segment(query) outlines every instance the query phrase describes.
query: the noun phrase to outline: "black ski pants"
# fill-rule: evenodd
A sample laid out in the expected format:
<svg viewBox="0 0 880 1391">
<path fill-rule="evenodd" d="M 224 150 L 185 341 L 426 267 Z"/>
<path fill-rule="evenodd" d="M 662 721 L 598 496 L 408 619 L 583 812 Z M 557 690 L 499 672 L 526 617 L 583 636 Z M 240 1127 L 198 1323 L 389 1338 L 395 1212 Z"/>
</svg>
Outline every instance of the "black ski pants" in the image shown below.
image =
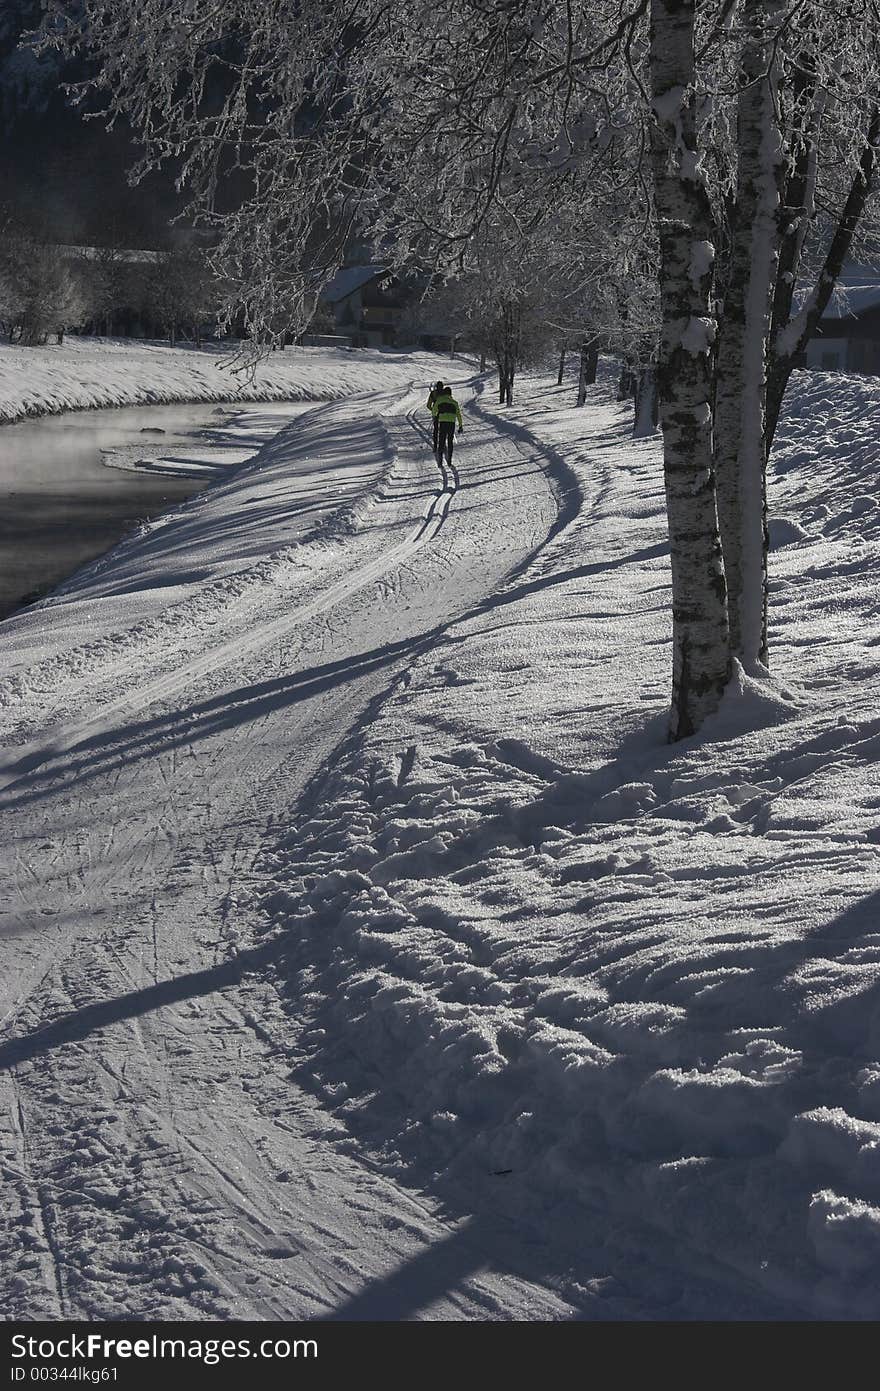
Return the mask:
<svg viewBox="0 0 880 1391">
<path fill-rule="evenodd" d="M 441 461 L 445 454 L 447 461 L 451 466 L 453 453 L 455 432 L 455 422 L 440 421 L 438 431 L 438 450 Z"/>
</svg>

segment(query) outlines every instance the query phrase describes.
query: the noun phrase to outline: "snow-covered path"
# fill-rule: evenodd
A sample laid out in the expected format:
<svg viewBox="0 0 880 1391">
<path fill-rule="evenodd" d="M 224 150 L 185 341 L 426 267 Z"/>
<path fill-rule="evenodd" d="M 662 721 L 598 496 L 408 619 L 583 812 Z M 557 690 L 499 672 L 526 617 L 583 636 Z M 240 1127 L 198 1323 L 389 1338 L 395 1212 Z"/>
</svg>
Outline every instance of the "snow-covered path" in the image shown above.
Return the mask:
<svg viewBox="0 0 880 1391">
<path fill-rule="evenodd" d="M 0 1298 L 5 1315 L 525 1319 L 876 1318 L 880 1265 L 880 783 L 877 447 L 880 389 L 873 383 L 798 373 L 773 455 L 773 679 L 737 676 L 702 736 L 668 746 L 669 575 L 658 442 L 636 441 L 609 377 L 578 412 L 571 390 L 534 377 L 515 409 L 497 410 L 470 385 L 456 475 L 441 477 L 419 432 L 423 394 L 387 379 L 381 393 L 314 407 L 241 469 L 2 626 L 6 667 L 0 687 L 0 947 L 0 1168 L 6 1193 L 0 1239 Z"/>
<path fill-rule="evenodd" d="M 433 1317 L 565 1316 L 565 1301 L 503 1270 L 480 1272 L 486 1253 L 403 1188 L 325 1143 L 335 1124 L 294 1081 L 270 1042 L 274 997 L 258 973 L 272 955 L 254 939 L 255 863 L 298 793 L 437 627 L 478 601 L 546 536 L 557 511 L 544 461 L 470 416 L 460 452 L 461 486 L 439 472 L 409 413 L 422 404 L 422 391 L 399 399 L 319 407 L 232 482 L 213 490 L 70 586 L 62 598 L 7 625 L 19 669 L 0 693 L 13 742 L 3 765 L 5 974 L 2 1001 L 3 1172 L 15 1205 L 2 1250 L 3 1308 L 24 1317 L 309 1317 L 338 1309 L 376 1280 L 431 1249 L 431 1272 L 409 1296 Z M 352 517 L 345 510 L 345 470 L 355 471 L 361 526 L 338 545 Z M 89 609 L 89 642 L 78 642 L 77 613 Z M 169 556 L 186 553 L 185 567 L 170 578 Z M 212 538 L 238 527 L 235 548 Z M 104 637 L 94 637 L 94 608 L 100 609 Z M 366 476 L 379 468 L 380 481 L 364 495 Z M 321 492 L 317 517 L 302 501 Z"/>
</svg>

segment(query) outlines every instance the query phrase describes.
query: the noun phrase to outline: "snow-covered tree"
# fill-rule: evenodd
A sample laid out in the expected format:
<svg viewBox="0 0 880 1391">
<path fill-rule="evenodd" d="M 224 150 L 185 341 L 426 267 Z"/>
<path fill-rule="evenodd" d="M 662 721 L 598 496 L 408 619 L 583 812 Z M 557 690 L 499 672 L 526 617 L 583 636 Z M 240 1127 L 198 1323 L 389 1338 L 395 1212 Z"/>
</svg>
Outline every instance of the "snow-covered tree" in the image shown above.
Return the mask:
<svg viewBox="0 0 880 1391">
<path fill-rule="evenodd" d="M 53 333 L 60 341 L 68 328 L 81 326 L 91 311 L 87 279 L 56 246 L 48 242 L 32 230 L 7 217 L 0 231 L 0 316 L 9 338 L 27 346 L 42 345 Z"/>
<path fill-rule="evenodd" d="M 499 381 L 499 399 L 502 404 L 512 404 L 516 375 L 523 366 L 543 362 L 562 333 L 578 322 L 579 287 L 577 269 L 558 242 L 558 230 L 551 221 L 526 236 L 515 222 L 492 215 L 471 241 L 461 258 L 461 270 L 429 298 L 426 306 L 448 326 L 447 331 L 465 337 L 469 345 L 496 364 Z"/>
<path fill-rule="evenodd" d="M 153 253 L 140 269 L 140 290 L 144 315 L 162 326 L 173 346 L 181 335 L 189 337 L 200 346 L 204 326 L 217 320 L 220 296 L 218 286 L 204 255 L 196 248 L 181 245 L 162 252 Z"/>
<path fill-rule="evenodd" d="M 803 4 L 795 26 L 783 0 L 744 0 L 741 8 L 735 122 L 735 177 L 726 196 L 717 198 L 716 241 L 723 250 L 717 288 L 722 308 L 716 370 L 715 423 L 719 513 L 728 584 L 732 650 L 751 668 L 767 664 L 767 584 L 766 465 L 785 388 L 794 365 L 815 330 L 849 252 L 873 184 L 880 131 L 877 93 L 880 88 L 880 24 L 875 6 Z"/>
<path fill-rule="evenodd" d="M 84 268 L 91 290 L 93 330 L 108 336 L 112 331 L 114 321 L 119 313 L 129 308 L 138 300 L 140 289 L 140 267 L 133 264 L 123 245 L 114 239 L 112 243 L 95 249 L 95 255 Z"/>
<path fill-rule="evenodd" d="M 22 285 L 5 256 L 0 256 L 0 326 L 7 338 L 11 341 L 24 311 L 25 301 Z"/>
<path fill-rule="evenodd" d="M 659 241 L 662 327 L 658 375 L 673 583 L 673 738 L 690 735 L 716 707 L 729 676 L 730 662 L 726 588 L 716 510 L 711 401 L 713 352 L 716 333 L 711 248 L 714 225 L 711 204 L 699 168 L 697 96 L 693 30 L 694 0 L 652 0 L 650 47 L 651 102 L 654 116 L 650 132 Z"/>
<path fill-rule="evenodd" d="M 694 480 L 704 479 L 716 506 L 723 559 L 726 617 L 719 603 L 709 648 L 719 655 L 725 646 L 757 674 L 767 663 L 767 567 L 766 466 L 785 383 L 829 299 L 872 190 L 880 129 L 876 101 L 880 78 L 880 20 L 875 6 L 857 0 L 832 7 L 806 0 L 795 9 L 780 0 L 749 0 L 719 5 L 690 0 L 652 0 L 649 57 L 653 94 L 654 185 L 661 244 L 661 282 L 666 288 L 661 388 L 668 484 L 688 459 Z M 676 408 L 688 345 L 690 377 L 702 379 L 688 410 L 688 434 L 677 433 L 685 417 Z M 701 675 L 711 704 L 722 688 L 722 662 L 708 653 Z M 714 577 L 716 544 L 708 504 L 701 528 L 702 553 Z"/>
</svg>

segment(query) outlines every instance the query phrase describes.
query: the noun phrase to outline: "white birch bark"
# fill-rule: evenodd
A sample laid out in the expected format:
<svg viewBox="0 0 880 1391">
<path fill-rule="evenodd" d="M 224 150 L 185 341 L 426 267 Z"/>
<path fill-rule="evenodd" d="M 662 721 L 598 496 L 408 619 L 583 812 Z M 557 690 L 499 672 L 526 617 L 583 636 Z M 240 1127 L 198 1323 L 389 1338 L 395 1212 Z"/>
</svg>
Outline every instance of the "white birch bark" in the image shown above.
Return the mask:
<svg viewBox="0 0 880 1391">
<path fill-rule="evenodd" d="M 587 386 L 595 383 L 599 355 L 598 340 L 594 338 L 584 337 L 580 349 L 578 387 L 576 403 L 576 407 L 584 407 L 586 400 Z"/>
<path fill-rule="evenodd" d="M 640 369 L 636 387 L 633 438 L 638 439 L 650 437 L 656 433 L 658 425 L 656 370 L 654 363 L 648 363 Z"/>
<path fill-rule="evenodd" d="M 782 0 L 745 0 L 737 118 L 737 179 L 729 273 L 721 321 L 716 369 L 715 442 L 719 520 L 728 590 L 731 649 L 749 671 L 767 663 L 767 597 L 766 406 L 768 350 L 779 247 L 779 206 L 783 167 L 777 104 L 777 76 L 774 42 L 786 10 Z"/>
<path fill-rule="evenodd" d="M 694 101 L 694 34 L 695 0 L 651 0 L 650 65 L 653 120 L 651 135 L 653 177 L 659 234 L 662 325 L 657 377 L 664 448 L 664 472 L 671 553 L 673 596 L 673 682 L 670 738 L 688 737 L 717 706 L 729 676 L 730 658 L 725 579 L 717 521 L 712 436 L 712 363 L 715 332 L 711 256 L 694 256 L 694 246 L 711 247 L 716 239 L 713 215 L 697 155 Z"/>
</svg>

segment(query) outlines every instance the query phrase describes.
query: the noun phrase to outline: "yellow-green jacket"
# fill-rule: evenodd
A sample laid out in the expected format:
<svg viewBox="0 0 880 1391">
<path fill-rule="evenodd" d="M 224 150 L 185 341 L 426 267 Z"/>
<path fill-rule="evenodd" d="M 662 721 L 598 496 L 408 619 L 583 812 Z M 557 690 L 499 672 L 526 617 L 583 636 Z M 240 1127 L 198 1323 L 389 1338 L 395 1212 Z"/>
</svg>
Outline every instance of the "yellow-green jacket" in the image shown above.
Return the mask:
<svg viewBox="0 0 880 1391">
<path fill-rule="evenodd" d="M 464 428 L 460 406 L 451 393 L 447 391 L 439 396 L 434 402 L 431 408 L 433 416 L 442 423 L 458 423 L 459 427 Z"/>
</svg>

